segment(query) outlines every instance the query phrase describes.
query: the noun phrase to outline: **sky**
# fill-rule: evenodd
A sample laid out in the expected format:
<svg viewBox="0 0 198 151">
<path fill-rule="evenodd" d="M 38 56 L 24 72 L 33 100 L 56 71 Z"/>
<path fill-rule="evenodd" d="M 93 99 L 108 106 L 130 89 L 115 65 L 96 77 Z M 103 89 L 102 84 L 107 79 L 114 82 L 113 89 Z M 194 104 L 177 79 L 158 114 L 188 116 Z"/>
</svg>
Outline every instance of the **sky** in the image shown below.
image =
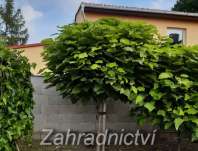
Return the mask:
<svg viewBox="0 0 198 151">
<path fill-rule="evenodd" d="M 57 27 L 60 26 L 74 22 L 74 17 L 77 10 L 79 6 L 82 1 L 96 3 L 119 5 L 121 5 L 134 7 L 149 8 L 166 10 L 170 10 L 173 7 L 176 2 L 176 0 L 15 0 L 15 8 L 19 8 L 21 9 L 26 22 L 26 25 L 28 29 L 30 37 L 28 43 L 37 43 L 46 38 L 52 37 L 53 34 L 57 33 L 58 29 Z"/>
</svg>

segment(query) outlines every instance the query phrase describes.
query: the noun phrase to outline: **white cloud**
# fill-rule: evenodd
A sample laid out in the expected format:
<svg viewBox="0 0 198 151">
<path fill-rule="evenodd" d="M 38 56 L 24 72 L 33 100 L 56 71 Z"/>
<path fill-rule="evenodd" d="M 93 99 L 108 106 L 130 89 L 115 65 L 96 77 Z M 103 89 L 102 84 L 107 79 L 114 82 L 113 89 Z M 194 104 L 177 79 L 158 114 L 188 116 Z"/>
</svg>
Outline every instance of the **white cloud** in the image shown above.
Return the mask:
<svg viewBox="0 0 198 151">
<path fill-rule="evenodd" d="M 171 9 L 171 7 L 175 4 L 176 0 L 153 0 L 153 2 L 151 4 L 151 8 L 156 9 L 160 9 L 164 10 Z"/>
<path fill-rule="evenodd" d="M 166 0 L 154 0 L 154 2 L 152 4 L 152 8 L 157 9 L 164 9 L 164 2 L 168 1 Z"/>
<path fill-rule="evenodd" d="M 27 23 L 30 23 L 36 19 L 37 19 L 43 16 L 43 13 L 34 9 L 31 5 L 24 5 L 23 7 L 22 5 L 22 9 L 21 7 L 23 15 Z"/>
<path fill-rule="evenodd" d="M 85 2 L 94 3 L 98 1 L 96 0 L 82 0 L 81 1 Z"/>
<path fill-rule="evenodd" d="M 37 24 L 36 26 L 37 22 L 37 19 L 41 18 L 42 16 L 43 18 L 43 13 L 39 11 L 34 9 L 31 5 L 27 4 L 21 7 L 21 8 L 23 16 L 26 22 L 26 27 L 28 28 L 28 32 L 31 37 L 31 39 L 39 39 L 39 37 L 37 37 Z"/>
<path fill-rule="evenodd" d="M 58 3 L 65 12 L 67 12 L 67 13 L 72 11 L 75 12 L 78 8 L 81 2 L 98 3 L 97 2 L 99 1 L 97 0 L 66 0 L 68 1 L 63 0 L 59 0 L 59 3 Z M 69 9 L 68 7 L 69 5 Z"/>
</svg>

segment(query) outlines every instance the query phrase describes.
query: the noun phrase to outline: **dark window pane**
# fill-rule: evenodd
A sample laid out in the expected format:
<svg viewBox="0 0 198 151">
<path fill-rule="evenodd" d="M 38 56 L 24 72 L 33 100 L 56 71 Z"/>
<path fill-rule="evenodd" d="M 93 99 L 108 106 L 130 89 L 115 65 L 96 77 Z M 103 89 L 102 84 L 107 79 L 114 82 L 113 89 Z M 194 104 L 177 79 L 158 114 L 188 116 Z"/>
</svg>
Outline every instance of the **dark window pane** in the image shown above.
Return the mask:
<svg viewBox="0 0 198 151">
<path fill-rule="evenodd" d="M 181 38 L 179 37 L 180 35 L 176 33 L 173 33 L 168 36 L 173 39 L 173 44 L 181 44 L 182 42 L 182 40 L 178 40 Z"/>
</svg>

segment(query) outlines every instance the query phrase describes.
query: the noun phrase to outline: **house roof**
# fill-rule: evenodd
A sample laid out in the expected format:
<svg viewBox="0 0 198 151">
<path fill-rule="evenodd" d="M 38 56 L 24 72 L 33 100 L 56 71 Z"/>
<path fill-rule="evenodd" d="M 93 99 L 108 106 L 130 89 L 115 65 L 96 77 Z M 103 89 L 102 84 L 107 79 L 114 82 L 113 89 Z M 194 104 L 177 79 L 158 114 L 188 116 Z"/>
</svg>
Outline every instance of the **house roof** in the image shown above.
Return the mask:
<svg viewBox="0 0 198 151">
<path fill-rule="evenodd" d="M 33 43 L 35 44 L 31 44 L 19 45 L 15 45 L 9 47 L 15 49 L 27 48 L 31 47 L 35 47 L 44 46 L 40 43 Z"/>
<path fill-rule="evenodd" d="M 148 17 L 158 17 L 171 18 L 178 19 L 193 20 L 197 20 L 198 22 L 198 13 L 191 13 L 174 11 L 162 10 L 156 9 L 152 9 L 142 8 L 132 7 L 117 5 L 99 4 L 94 3 L 90 3 L 82 2 L 77 13 L 76 12 L 76 16 L 81 9 L 82 9 L 86 12 L 87 11 L 105 13 L 110 13 L 124 15 L 134 15 Z"/>
</svg>

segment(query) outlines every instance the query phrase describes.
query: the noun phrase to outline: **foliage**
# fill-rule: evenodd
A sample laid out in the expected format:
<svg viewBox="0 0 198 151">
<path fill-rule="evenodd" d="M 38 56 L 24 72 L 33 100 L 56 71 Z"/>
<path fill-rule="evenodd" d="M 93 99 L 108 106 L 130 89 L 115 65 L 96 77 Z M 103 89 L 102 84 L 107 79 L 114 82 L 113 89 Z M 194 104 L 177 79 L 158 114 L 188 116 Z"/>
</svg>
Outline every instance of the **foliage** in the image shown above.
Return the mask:
<svg viewBox="0 0 198 151">
<path fill-rule="evenodd" d="M 191 12 L 197 13 L 198 11 L 198 4 L 197 0 L 178 0 L 176 4 L 175 5 L 172 10 L 176 11 Z"/>
<path fill-rule="evenodd" d="M 29 37 L 27 28 L 25 28 L 25 21 L 23 17 L 20 9 L 14 10 L 14 5 L 13 0 L 5 0 L 5 6 L 1 5 L 0 8 L 0 15 L 1 21 L 0 26 L 1 24 L 0 34 L 2 38 L 6 39 L 8 45 L 17 45 L 24 44 L 27 42 L 28 38 Z"/>
<path fill-rule="evenodd" d="M 136 23 L 119 21 L 114 19 L 103 19 L 92 23 L 88 22 L 79 24 L 68 25 L 61 28 L 58 37 L 54 39 L 48 39 L 43 42 L 45 45 L 45 50 L 43 54 L 44 58 L 47 63 L 48 70 L 44 72 L 46 82 L 50 83 L 50 86 L 56 86 L 57 89 L 64 97 L 69 95 L 74 103 L 79 100 L 83 100 L 87 101 L 92 99 L 96 101 L 102 101 L 108 97 L 112 97 L 133 103 L 134 107 L 132 111 L 137 117 L 139 123 L 143 123 L 147 119 L 153 122 L 154 125 L 160 125 L 161 128 L 173 128 L 180 131 L 183 130 L 193 135 L 193 140 L 197 139 L 197 131 L 198 127 L 197 118 L 198 105 L 197 107 L 198 81 L 198 51 L 197 47 L 171 46 L 171 40 L 159 36 L 155 27 L 142 23 Z"/>
<path fill-rule="evenodd" d="M 116 85 L 122 83 L 124 84 L 129 82 L 133 78 L 133 74 L 130 69 L 131 63 L 131 55 L 134 53 L 135 49 L 140 47 L 146 43 L 149 44 L 153 44 L 157 43 L 154 38 L 154 34 L 157 38 L 156 30 L 153 26 L 141 23 L 122 22 L 114 19 L 104 19 L 92 23 L 89 22 L 78 24 L 67 25 L 61 28 L 58 37 L 54 39 L 47 39 L 43 41 L 46 49 L 43 54 L 44 59 L 47 63 L 48 71 L 45 71 L 45 82 L 51 83 L 50 86 L 56 86 L 57 90 L 64 96 L 62 97 L 70 96 L 74 104 L 79 100 L 85 102 L 93 99 L 96 102 L 105 100 L 110 97 L 126 101 L 126 97 L 115 89 Z M 122 92 L 126 94 L 130 92 Z"/>
<path fill-rule="evenodd" d="M 144 53 L 143 57 L 140 55 L 138 59 L 142 61 L 137 64 L 131 67 L 136 70 L 132 71 L 137 73 L 134 77 L 133 94 L 136 94 L 135 105 L 131 112 L 132 114 L 137 116 L 138 123 L 143 124 L 144 122 L 149 120 L 153 124 L 159 126 L 163 129 L 175 129 L 181 134 L 185 134 L 192 135 L 192 140 L 194 141 L 198 139 L 198 96 L 198 47 L 173 46 L 171 47 L 165 47 L 158 49 L 155 53 L 155 48 L 142 49 L 140 53 Z M 139 89 L 141 86 L 141 92 Z"/>
<path fill-rule="evenodd" d="M 16 151 L 15 145 L 15 141 L 26 135 L 29 135 L 32 129 L 32 124 L 33 114 L 32 116 L 33 103 L 32 94 L 33 90 L 32 85 L 30 79 L 31 74 L 30 71 L 31 66 L 28 62 L 26 57 L 21 56 L 20 52 L 11 50 L 7 48 L 1 44 L 0 47 L 0 151 Z"/>
</svg>

